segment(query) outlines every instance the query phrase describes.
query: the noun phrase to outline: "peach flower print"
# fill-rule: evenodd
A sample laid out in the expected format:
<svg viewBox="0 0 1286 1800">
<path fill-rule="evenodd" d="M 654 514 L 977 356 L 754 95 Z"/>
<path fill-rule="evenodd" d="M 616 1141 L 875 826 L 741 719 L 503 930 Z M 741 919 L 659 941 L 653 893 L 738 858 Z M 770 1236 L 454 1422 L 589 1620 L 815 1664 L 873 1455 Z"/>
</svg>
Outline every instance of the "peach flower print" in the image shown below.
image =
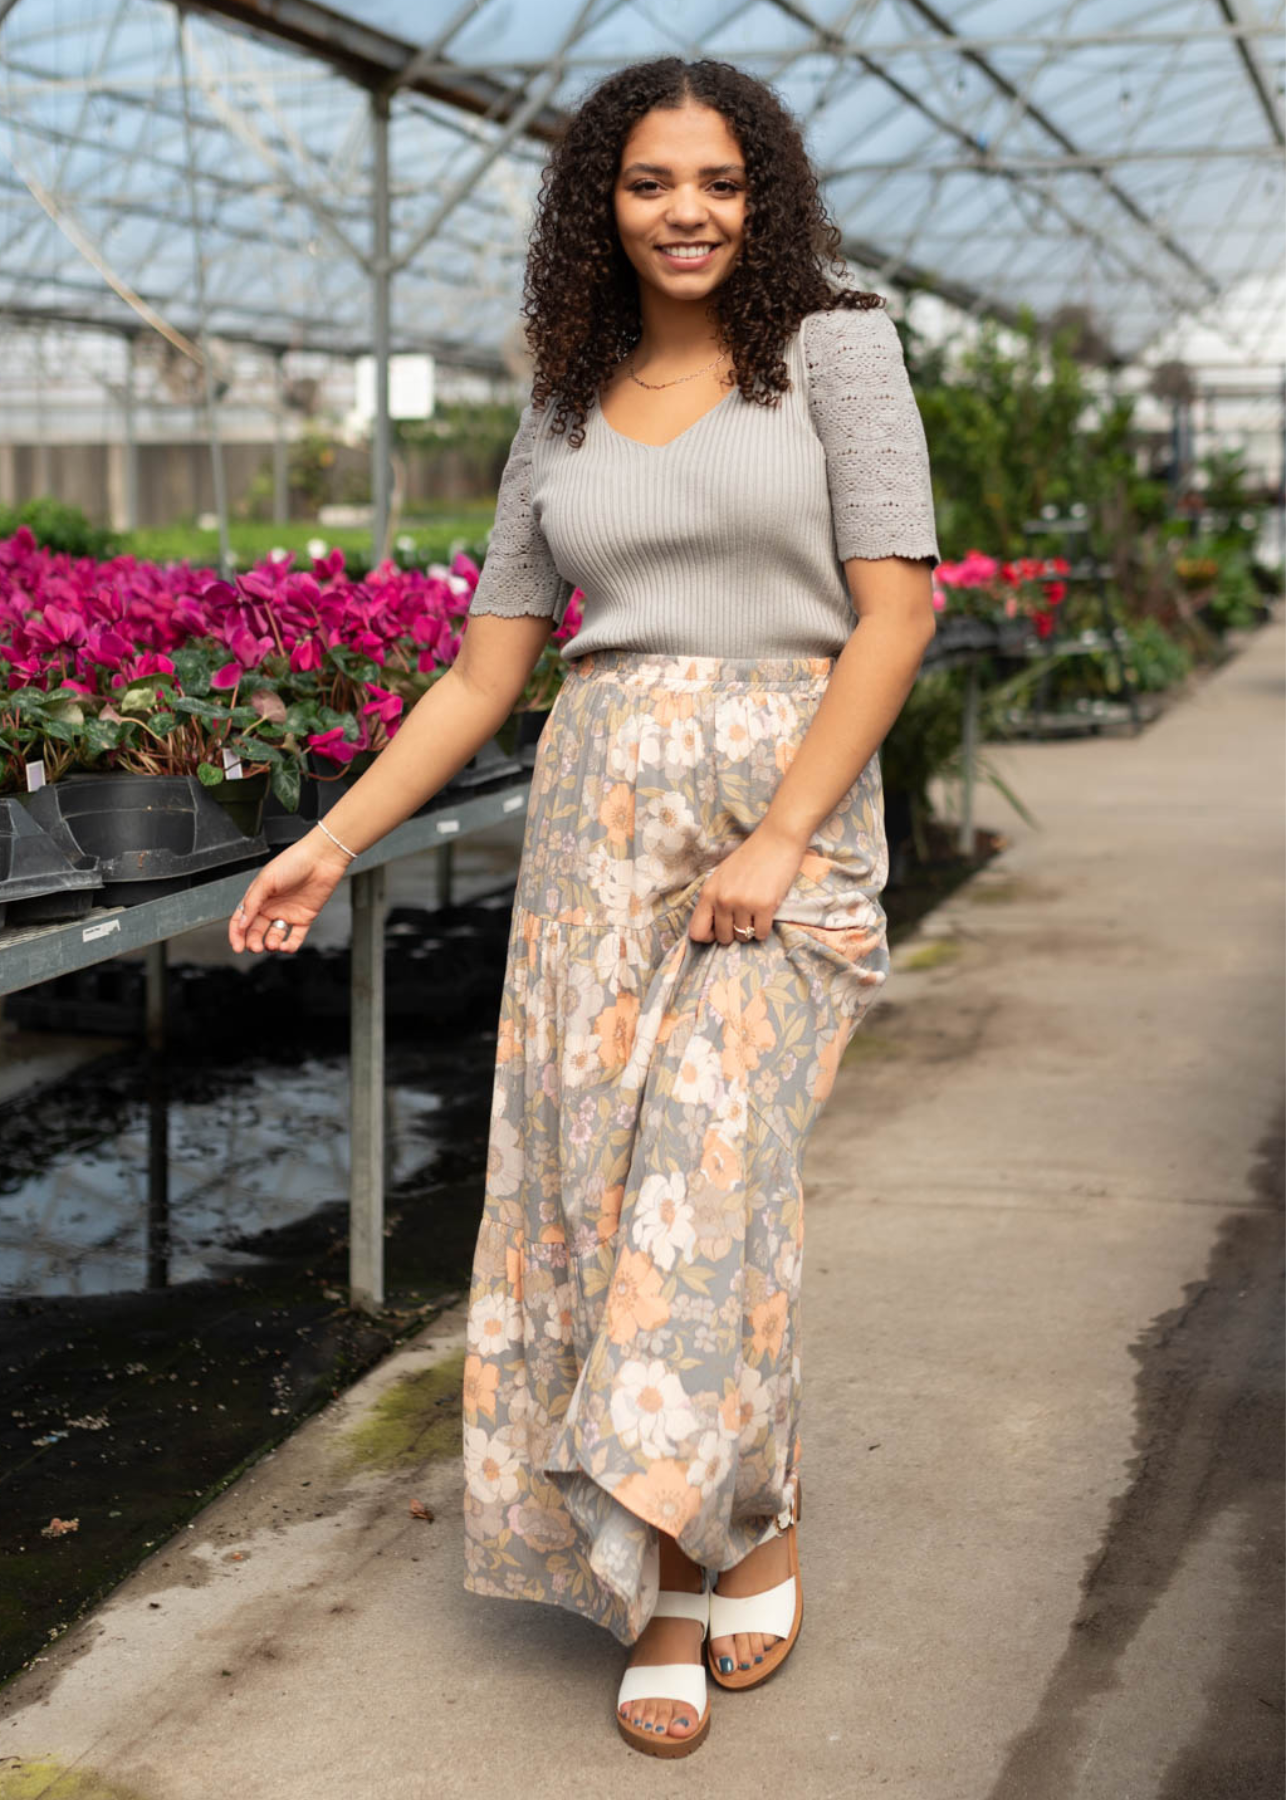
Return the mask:
<svg viewBox="0 0 1286 1800">
<path fill-rule="evenodd" d="M 494 1362 L 484 1362 L 478 1354 L 468 1354 L 465 1359 L 462 1388 L 462 1401 L 464 1416 L 468 1422 L 475 1422 L 478 1416 L 484 1413 L 494 1421 L 496 1416 L 496 1396 L 500 1370 Z"/>
<path fill-rule="evenodd" d="M 671 1535 L 678 1535 L 698 1512 L 701 1499 L 700 1490 L 689 1482 L 686 1463 L 670 1457 L 654 1459 L 645 1471 L 628 1473 L 614 1488 L 613 1497 L 633 1512 Z"/>
<path fill-rule="evenodd" d="M 600 1012 L 594 1021 L 599 1062 L 605 1071 L 622 1067 L 627 1060 L 633 1043 L 640 1008 L 639 997 L 635 994 L 621 992 L 617 996 L 614 1004 Z"/>
<path fill-rule="evenodd" d="M 780 1352 L 787 1316 L 788 1296 L 785 1290 L 778 1290 L 767 1300 L 751 1308 L 749 1315 L 753 1328 L 751 1352 L 755 1357 L 775 1360 Z"/>
<path fill-rule="evenodd" d="M 645 1252 L 622 1249 L 609 1289 L 605 1315 L 609 1338 L 616 1344 L 631 1343 L 640 1330 L 651 1330 L 665 1323 L 670 1316 L 670 1307 L 661 1294 L 662 1275 Z"/>
<path fill-rule="evenodd" d="M 619 1218 L 624 1195 L 624 1183 L 619 1183 L 603 1191 L 601 1198 L 597 1226 L 598 1238 L 605 1241 L 614 1237 L 619 1226 Z"/>
<path fill-rule="evenodd" d="M 736 1083 L 759 1065 L 760 1051 L 770 1049 L 776 1042 L 776 1034 L 768 1014 L 766 994 L 757 991 L 748 1002 L 742 1003 L 735 978 L 713 983 L 711 990 L 711 1004 L 724 1019 L 721 1067 L 725 1078 Z"/>
<path fill-rule="evenodd" d="M 599 821 L 606 829 L 608 841 L 623 848 L 628 842 L 633 830 L 634 816 L 634 790 L 626 783 L 614 783 L 604 796 L 599 812 Z"/>
</svg>

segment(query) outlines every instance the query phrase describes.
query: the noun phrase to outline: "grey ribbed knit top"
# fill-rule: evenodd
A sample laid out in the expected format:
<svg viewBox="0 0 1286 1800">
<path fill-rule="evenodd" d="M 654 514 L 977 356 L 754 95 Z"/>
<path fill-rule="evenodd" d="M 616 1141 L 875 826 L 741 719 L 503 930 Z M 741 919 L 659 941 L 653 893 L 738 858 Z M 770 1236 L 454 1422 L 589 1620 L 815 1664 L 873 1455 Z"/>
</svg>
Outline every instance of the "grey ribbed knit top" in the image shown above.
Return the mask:
<svg viewBox="0 0 1286 1800">
<path fill-rule="evenodd" d="M 746 401 L 735 387 L 681 434 L 662 445 L 644 445 L 609 426 L 596 400 L 586 418 L 584 442 L 575 450 L 546 427 L 551 410 L 525 406 L 501 480 L 495 523 L 469 614 L 536 614 L 560 621 L 573 590 L 583 590 L 582 625 L 560 651 L 566 661 L 602 648 L 727 657 L 837 655 L 857 622 L 842 566 L 846 558 L 900 556 L 939 562 L 926 440 L 894 324 L 884 308 L 825 310 L 808 315 L 783 350 L 792 385 L 774 407 Z"/>
</svg>

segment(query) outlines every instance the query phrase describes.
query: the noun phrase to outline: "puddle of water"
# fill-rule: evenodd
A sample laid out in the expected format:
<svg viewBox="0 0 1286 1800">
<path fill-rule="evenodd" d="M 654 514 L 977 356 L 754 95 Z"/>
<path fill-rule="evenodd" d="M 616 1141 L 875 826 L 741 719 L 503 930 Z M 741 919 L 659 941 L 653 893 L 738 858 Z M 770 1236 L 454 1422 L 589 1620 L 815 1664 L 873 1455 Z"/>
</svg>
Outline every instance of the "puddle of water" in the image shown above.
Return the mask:
<svg viewBox="0 0 1286 1800">
<path fill-rule="evenodd" d="M 269 1223 L 280 1230 L 310 1216 L 320 1200 L 343 1196 L 348 1188 L 348 1061 L 334 1055 L 232 1070 L 172 1072 L 168 1110 L 168 1255 L 149 1216 L 149 1176 L 154 1100 L 141 1088 L 137 1059 L 81 1076 L 40 1097 L 38 1135 L 19 1121 L 0 1122 L 0 1296 L 111 1294 L 156 1285 L 158 1273 L 171 1285 L 258 1262 L 241 1244 Z M 391 1083 L 386 1092 L 390 1182 L 402 1182 L 430 1162 L 445 1122 L 444 1094 Z"/>
</svg>

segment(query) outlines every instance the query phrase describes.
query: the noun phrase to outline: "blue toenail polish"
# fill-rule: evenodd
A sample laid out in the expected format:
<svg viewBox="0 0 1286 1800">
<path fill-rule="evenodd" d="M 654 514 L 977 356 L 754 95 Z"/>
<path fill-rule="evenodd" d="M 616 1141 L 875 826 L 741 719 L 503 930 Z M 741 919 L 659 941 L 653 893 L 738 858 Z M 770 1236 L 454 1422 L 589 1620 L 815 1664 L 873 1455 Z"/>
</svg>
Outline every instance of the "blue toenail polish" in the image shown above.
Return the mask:
<svg viewBox="0 0 1286 1800">
<path fill-rule="evenodd" d="M 733 1669 L 733 1659 L 723 1656 L 719 1659 L 721 1672 L 731 1672 Z"/>
<path fill-rule="evenodd" d="M 674 1721 L 674 1722 L 681 1727 L 685 1728 L 689 1726 L 690 1722 L 687 1718 L 681 1718 Z"/>
<path fill-rule="evenodd" d="M 753 1658 L 755 1662 L 758 1663 L 763 1661 L 763 1655 L 757 1655 Z"/>
<path fill-rule="evenodd" d="M 751 1665 L 749 1662 L 742 1661 L 740 1665 L 740 1669 L 749 1669 Z"/>
</svg>

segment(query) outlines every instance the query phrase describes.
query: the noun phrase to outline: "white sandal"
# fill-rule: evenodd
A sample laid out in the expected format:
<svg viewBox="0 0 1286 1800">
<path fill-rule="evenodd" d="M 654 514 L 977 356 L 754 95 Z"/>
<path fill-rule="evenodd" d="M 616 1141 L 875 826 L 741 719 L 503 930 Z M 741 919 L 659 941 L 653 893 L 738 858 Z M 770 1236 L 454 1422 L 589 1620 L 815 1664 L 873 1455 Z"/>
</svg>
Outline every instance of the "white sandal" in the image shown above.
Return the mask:
<svg viewBox="0 0 1286 1800">
<path fill-rule="evenodd" d="M 616 1719 L 620 1732 L 632 1746 L 648 1754 L 665 1757 L 685 1756 L 699 1746 L 708 1732 L 711 1716 L 703 1661 L 693 1663 L 637 1664 L 626 1667 L 618 1690 Z M 679 1738 L 670 1734 L 668 1728 L 659 1732 L 634 1726 L 620 1714 L 620 1706 L 630 1701 L 652 1698 L 672 1699 L 690 1706 L 698 1721 L 695 1730 Z M 708 1578 L 704 1578 L 701 1593 L 660 1589 L 652 1617 L 690 1617 L 708 1628 L 710 1601 Z"/>
<path fill-rule="evenodd" d="M 713 1587 L 709 1595 L 710 1609 L 707 1640 L 707 1659 L 713 1679 L 724 1688 L 744 1689 L 762 1683 L 781 1666 L 794 1644 L 802 1624 L 803 1601 L 795 1526 L 800 1519 L 802 1502 L 800 1478 L 797 1473 L 792 1506 L 783 1508 L 761 1542 L 789 1532 L 789 1557 L 791 1572 L 783 1581 L 762 1592 L 740 1597 L 721 1594 Z M 718 1669 L 712 1646 L 714 1638 L 753 1633 L 772 1634 L 779 1640 L 763 1652 L 763 1664 L 725 1674 Z"/>
</svg>

